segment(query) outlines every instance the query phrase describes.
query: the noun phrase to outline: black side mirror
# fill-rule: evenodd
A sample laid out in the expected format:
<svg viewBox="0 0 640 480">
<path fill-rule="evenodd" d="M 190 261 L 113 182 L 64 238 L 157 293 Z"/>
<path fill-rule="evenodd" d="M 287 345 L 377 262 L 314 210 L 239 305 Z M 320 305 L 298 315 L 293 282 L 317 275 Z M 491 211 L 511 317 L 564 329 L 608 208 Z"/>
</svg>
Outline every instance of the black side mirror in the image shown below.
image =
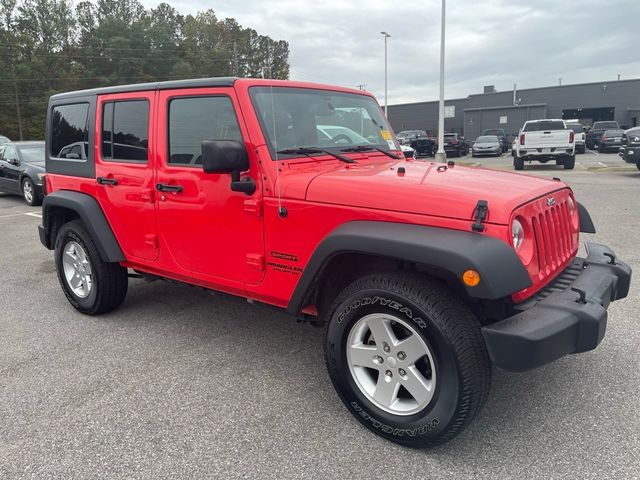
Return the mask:
<svg viewBox="0 0 640 480">
<path fill-rule="evenodd" d="M 20 161 L 16 158 L 12 159 L 7 160 L 9 161 L 7 162 L 11 164 L 11 165 L 18 166 L 20 165 Z"/>
<path fill-rule="evenodd" d="M 248 153 L 245 146 L 240 141 L 226 140 L 206 140 L 201 143 L 202 161 L 203 169 L 205 173 L 231 173 L 231 190 L 243 192 L 250 195 L 254 193 L 256 189 L 256 185 L 254 180 L 250 178 L 240 179 L 240 172 L 250 169 Z"/>
</svg>

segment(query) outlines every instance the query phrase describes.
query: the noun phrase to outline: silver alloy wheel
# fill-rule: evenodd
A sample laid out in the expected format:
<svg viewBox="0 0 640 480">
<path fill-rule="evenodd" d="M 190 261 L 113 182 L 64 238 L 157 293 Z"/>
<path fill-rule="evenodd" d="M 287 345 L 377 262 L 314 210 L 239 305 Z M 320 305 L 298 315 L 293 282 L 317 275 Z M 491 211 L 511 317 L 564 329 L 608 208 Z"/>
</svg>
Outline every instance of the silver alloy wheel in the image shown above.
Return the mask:
<svg viewBox="0 0 640 480">
<path fill-rule="evenodd" d="M 33 187 L 32 182 L 27 179 L 23 181 L 23 195 L 28 204 L 32 203 L 34 196 L 34 191 Z"/>
<path fill-rule="evenodd" d="M 86 298 L 90 293 L 93 286 L 91 265 L 84 249 L 76 241 L 69 241 L 64 248 L 62 261 L 65 279 L 68 285 L 76 296 L 82 298 Z"/>
<path fill-rule="evenodd" d="M 417 413 L 426 407 L 433 397 L 436 384 L 436 375 L 432 353 L 427 345 L 411 324 L 397 317 L 382 313 L 375 313 L 363 317 L 352 327 L 347 340 L 347 360 L 351 374 L 357 386 L 369 401 L 386 412 L 397 415 L 409 415 Z"/>
</svg>

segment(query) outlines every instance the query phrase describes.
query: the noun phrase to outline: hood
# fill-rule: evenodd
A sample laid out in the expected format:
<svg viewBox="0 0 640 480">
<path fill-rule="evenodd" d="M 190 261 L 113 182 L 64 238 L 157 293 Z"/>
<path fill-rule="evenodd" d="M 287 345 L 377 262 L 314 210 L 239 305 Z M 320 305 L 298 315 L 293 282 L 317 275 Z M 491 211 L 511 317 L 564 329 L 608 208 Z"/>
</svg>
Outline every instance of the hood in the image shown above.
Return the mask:
<svg viewBox="0 0 640 480">
<path fill-rule="evenodd" d="M 501 144 L 497 141 L 492 141 L 490 142 L 476 142 L 475 141 L 474 146 L 487 147 L 499 147 L 500 145 Z"/>
<path fill-rule="evenodd" d="M 487 222 L 497 224 L 508 224 L 513 210 L 519 206 L 541 196 L 566 187 L 565 183 L 519 174 L 459 166 L 444 168 L 444 164 L 416 161 L 394 161 L 390 162 L 346 165 L 307 177 L 309 181 L 307 188 L 289 189 L 289 193 L 303 194 L 307 201 L 391 211 L 398 211 L 426 215 L 462 219 L 472 219 L 478 200 L 487 200 L 489 209 Z M 404 167 L 405 173 L 398 173 L 398 167 Z"/>
</svg>

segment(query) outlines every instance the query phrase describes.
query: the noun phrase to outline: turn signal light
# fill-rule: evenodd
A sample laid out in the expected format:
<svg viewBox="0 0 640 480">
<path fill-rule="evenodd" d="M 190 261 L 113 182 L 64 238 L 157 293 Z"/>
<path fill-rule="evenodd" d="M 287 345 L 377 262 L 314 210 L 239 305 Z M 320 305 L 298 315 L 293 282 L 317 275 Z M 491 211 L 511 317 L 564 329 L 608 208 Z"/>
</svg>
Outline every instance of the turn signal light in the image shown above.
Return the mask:
<svg viewBox="0 0 640 480">
<path fill-rule="evenodd" d="M 462 277 L 463 281 L 467 286 L 472 287 L 477 286 L 480 282 L 480 275 L 477 271 L 473 270 L 468 270 L 463 273 Z"/>
</svg>

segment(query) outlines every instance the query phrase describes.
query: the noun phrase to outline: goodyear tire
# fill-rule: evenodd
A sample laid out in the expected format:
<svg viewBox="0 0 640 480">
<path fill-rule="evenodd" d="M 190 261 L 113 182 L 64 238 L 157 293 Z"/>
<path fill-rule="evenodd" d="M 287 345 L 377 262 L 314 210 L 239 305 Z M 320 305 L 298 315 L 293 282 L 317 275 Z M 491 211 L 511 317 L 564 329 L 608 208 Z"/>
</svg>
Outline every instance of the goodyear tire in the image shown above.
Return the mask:
<svg viewBox="0 0 640 480">
<path fill-rule="evenodd" d="M 64 292 L 71 305 L 83 314 L 95 315 L 111 311 L 117 307 L 123 302 L 127 292 L 128 284 L 128 278 L 127 269 L 122 267 L 117 263 L 111 263 L 103 261 L 92 238 L 78 219 L 65 224 L 60 228 L 56 240 L 54 257 L 59 281 Z"/>
<path fill-rule="evenodd" d="M 419 274 L 393 272 L 367 276 L 352 283 L 338 297 L 328 310 L 328 320 L 325 335 L 325 357 L 329 374 L 335 388 L 345 405 L 360 422 L 375 433 L 396 443 L 415 448 L 429 447 L 448 441 L 462 431 L 480 411 L 489 393 L 491 378 L 491 365 L 477 319 L 468 307 L 443 286 Z"/>
</svg>

